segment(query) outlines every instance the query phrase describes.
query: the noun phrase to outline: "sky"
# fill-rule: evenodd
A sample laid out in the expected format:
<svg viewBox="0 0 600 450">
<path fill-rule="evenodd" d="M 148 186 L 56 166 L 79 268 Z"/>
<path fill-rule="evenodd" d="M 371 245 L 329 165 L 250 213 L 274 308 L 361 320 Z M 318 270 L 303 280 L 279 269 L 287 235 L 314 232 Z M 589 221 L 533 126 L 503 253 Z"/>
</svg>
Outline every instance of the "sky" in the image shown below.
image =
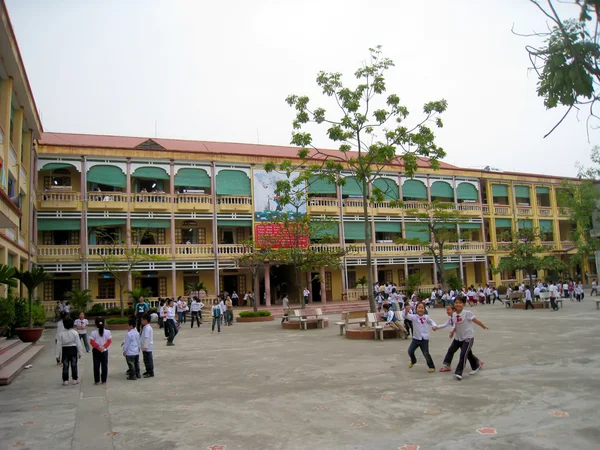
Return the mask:
<svg viewBox="0 0 600 450">
<path fill-rule="evenodd" d="M 384 56 L 394 60 L 395 66 L 386 73 L 387 93 L 396 93 L 410 112 L 408 123 L 419 122 L 424 102 L 446 98 L 449 109 L 443 114 L 444 128 L 436 131 L 436 143 L 447 151 L 446 162 L 463 167 L 480 168 L 489 165 L 503 170 L 569 176 L 577 175 L 576 162 L 587 164 L 592 146 L 600 143 L 600 130 L 587 133 L 585 115 L 571 115 L 548 138 L 542 138 L 562 116 L 564 109 L 547 110 L 535 91 L 537 82 L 524 47 L 537 41 L 512 34 L 511 28 L 523 33 L 546 29 L 545 19 L 528 0 L 438 0 L 420 1 L 398 0 L 225 0 L 5 0 L 7 5 L 45 131 L 290 145 L 294 112 L 284 101 L 289 94 L 308 95 L 313 106 L 325 105 L 332 119 L 341 117 L 319 90 L 315 80 L 319 71 L 340 72 L 348 86 L 354 86 L 353 72 L 368 60 L 369 48 L 382 44 Z M 324 148 L 337 148 L 326 136 L 326 126 L 310 127 L 315 145 Z"/>
</svg>

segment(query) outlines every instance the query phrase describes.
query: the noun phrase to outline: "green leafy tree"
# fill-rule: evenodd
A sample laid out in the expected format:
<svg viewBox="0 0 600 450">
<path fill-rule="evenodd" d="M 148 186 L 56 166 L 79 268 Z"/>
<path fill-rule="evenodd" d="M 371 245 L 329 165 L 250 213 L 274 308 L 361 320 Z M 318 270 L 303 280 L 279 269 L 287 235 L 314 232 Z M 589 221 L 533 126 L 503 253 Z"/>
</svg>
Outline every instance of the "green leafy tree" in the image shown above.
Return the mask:
<svg viewBox="0 0 600 450">
<path fill-rule="evenodd" d="M 92 303 L 92 295 L 91 290 L 87 289 L 86 290 L 74 289 L 74 290 L 67 292 L 67 297 L 74 309 L 80 312 L 86 312 L 90 303 Z"/>
<path fill-rule="evenodd" d="M 147 298 L 145 297 L 150 297 L 154 294 L 153 293 L 152 289 L 149 287 L 137 287 L 130 290 L 124 291 L 132 298 L 133 302 L 133 306 L 135 306 L 139 302 L 142 297 Z"/>
<path fill-rule="evenodd" d="M 495 273 L 518 271 L 523 271 L 529 279 L 529 285 L 533 286 L 533 274 L 540 270 L 562 272 L 567 269 L 567 264 L 561 260 L 553 256 L 543 255 L 547 250 L 542 246 L 538 244 L 539 240 L 539 230 L 535 229 L 521 229 L 513 234 L 512 240 L 508 247 L 509 253 L 501 258 L 497 266 L 492 269 Z"/>
<path fill-rule="evenodd" d="M 358 278 L 355 283 L 355 287 L 357 288 L 360 286 L 362 290 L 362 296 L 364 297 L 368 296 L 366 294 L 366 288 L 368 284 L 368 278 L 365 276 L 361 276 L 363 277 Z"/>
<path fill-rule="evenodd" d="M 417 273 L 410 274 L 406 280 L 406 291 L 408 296 L 410 296 L 415 292 L 417 291 L 419 286 L 422 284 L 423 278 L 423 274 L 419 272 Z"/>
<path fill-rule="evenodd" d="M 430 125 L 442 127 L 440 115 L 448 108 L 445 100 L 428 102 L 424 105 L 422 117 L 409 125 L 407 119 L 409 112 L 407 107 L 401 104 L 399 96 L 386 93 L 386 72 L 394 66 L 393 60 L 382 57 L 380 46 L 370 50 L 370 61 L 355 71 L 356 85 L 352 88 L 344 84 L 341 73 L 320 71 L 316 81 L 324 96 L 334 101 L 337 113 L 330 113 L 323 107 L 312 107 L 308 96 L 291 95 L 286 98 L 287 103 L 297 111 L 293 124 L 292 143 L 300 148 L 298 156 L 301 161 L 298 166 L 308 167 L 304 175 L 308 178 L 316 176 L 341 186 L 345 184 L 344 174 L 350 173 L 356 180 L 361 191 L 366 242 L 366 256 L 368 272 L 368 285 L 373 286 L 373 271 L 371 242 L 372 238 L 369 217 L 369 203 L 385 201 L 385 192 L 372 184 L 389 165 L 402 165 L 406 175 L 412 177 L 417 170 L 419 158 L 427 158 L 428 164 L 434 169 L 439 167 L 439 160 L 445 156 L 445 152 L 435 144 L 435 137 Z M 321 149 L 314 145 L 312 134 L 304 128 L 310 124 L 325 125 L 327 137 L 338 146 L 339 151 Z M 376 307 L 373 294 L 369 288 L 370 309 L 375 313 Z M 293 165 L 290 161 L 281 164 L 280 169 L 291 170 Z M 276 168 L 275 163 L 264 166 L 267 170 Z"/>
<path fill-rule="evenodd" d="M 238 267 L 245 269 L 250 273 L 252 286 L 252 291 L 254 291 L 257 278 L 260 276 L 260 272 L 261 270 L 269 260 L 266 249 L 257 249 L 253 240 L 250 240 L 244 243 L 246 250 L 242 255 L 238 257 L 237 262 Z M 254 292 L 254 299 L 253 306 L 254 312 L 258 312 L 259 296 L 260 292 Z"/>
<path fill-rule="evenodd" d="M 186 285 L 185 287 L 187 295 L 197 295 L 201 292 L 208 294 L 209 292 L 204 283 L 205 282 L 199 281 L 194 281 L 196 282 L 191 282 Z"/>
<path fill-rule="evenodd" d="M 530 0 L 546 18 L 549 28 L 548 32 L 538 32 L 526 37 L 544 38 L 541 45 L 527 45 L 526 49 L 538 78 L 537 94 L 544 99 L 545 106 L 550 109 L 560 106 L 568 107 L 562 119 L 543 137 L 548 136 L 575 107 L 576 111 L 585 107 L 589 112 L 588 120 L 595 117 L 594 106 L 598 98 L 598 88 L 600 80 L 600 68 L 598 59 L 600 55 L 599 34 L 599 24 L 600 2 L 596 0 Z M 559 3 L 562 9 L 566 3 L 574 6 L 571 17 L 561 16 L 556 8 Z"/>
<path fill-rule="evenodd" d="M 130 231 L 131 245 L 125 245 L 126 243 L 120 240 L 118 234 L 109 232 L 103 228 L 99 228 L 96 233 L 99 239 L 107 242 L 106 249 L 99 255 L 104 265 L 103 270 L 109 273 L 116 279 L 119 286 L 119 299 L 120 303 L 121 317 L 124 317 L 125 308 L 124 295 L 127 286 L 125 280 L 121 279 L 120 274 L 125 273 L 127 277 L 139 274 L 138 268 L 141 263 L 148 261 L 154 261 L 167 259 L 163 256 L 150 253 L 145 250 L 141 242 L 144 237 L 153 235 L 146 229 L 136 229 Z"/>
<path fill-rule="evenodd" d="M 42 266 L 35 266 L 29 271 L 17 271 L 16 278 L 24 285 L 28 292 L 28 328 L 33 328 L 33 297 L 35 289 L 43 283 L 48 282 L 53 278 L 52 274 L 46 272 Z"/>
<path fill-rule="evenodd" d="M 0 284 L 4 284 L 10 288 L 16 288 L 18 285 L 18 281 L 16 277 L 17 270 L 13 267 L 6 265 L 1 264 L 0 267 Z"/>
</svg>

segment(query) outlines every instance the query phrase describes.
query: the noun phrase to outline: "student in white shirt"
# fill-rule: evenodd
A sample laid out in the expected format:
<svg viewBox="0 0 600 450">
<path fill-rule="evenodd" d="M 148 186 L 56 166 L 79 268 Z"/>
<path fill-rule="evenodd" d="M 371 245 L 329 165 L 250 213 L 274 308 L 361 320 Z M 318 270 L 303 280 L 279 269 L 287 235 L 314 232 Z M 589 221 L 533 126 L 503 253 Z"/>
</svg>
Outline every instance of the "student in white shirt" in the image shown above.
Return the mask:
<svg viewBox="0 0 600 450">
<path fill-rule="evenodd" d="M 60 361 L 63 365 L 62 374 L 63 385 L 68 385 L 69 375 L 69 366 L 71 366 L 72 381 L 73 385 L 79 384 L 78 375 L 78 359 L 81 359 L 82 349 L 80 339 L 78 334 L 73 328 L 73 320 L 68 317 L 64 319 L 64 329 L 58 336 L 57 341 L 57 345 L 62 349 L 61 354 Z"/>
<path fill-rule="evenodd" d="M 187 307 L 187 302 L 180 296 L 177 301 L 176 305 L 176 309 L 177 311 L 179 324 L 186 323 L 186 312 L 188 308 Z"/>
<path fill-rule="evenodd" d="M 96 385 L 100 383 L 105 384 L 107 380 L 108 370 L 108 349 L 112 342 L 112 336 L 109 330 L 105 330 L 105 319 L 97 317 L 95 323 L 97 329 L 92 331 L 90 335 L 90 343 L 93 348 L 92 352 L 93 360 L 93 365 L 94 379 Z"/>
<path fill-rule="evenodd" d="M 475 374 L 483 367 L 483 361 L 479 360 L 472 352 L 472 348 L 474 340 L 474 332 L 472 323 L 475 323 L 484 329 L 489 329 L 482 322 L 478 320 L 472 312 L 468 310 L 464 310 L 464 301 L 458 297 L 455 302 L 456 311 L 453 316 L 454 327 L 450 334 L 450 338 L 456 336 L 451 345 L 451 349 L 455 346 L 461 350 L 459 362 L 455 370 L 455 378 L 461 381 L 464 368 L 468 360 L 472 369 L 470 376 Z"/>
<path fill-rule="evenodd" d="M 528 310 L 530 306 L 532 309 L 536 309 L 535 308 L 532 302 L 532 296 L 531 291 L 528 285 L 525 288 L 525 310 Z M 538 293 L 538 297 L 539 299 L 539 295 Z"/>
<path fill-rule="evenodd" d="M 306 305 L 309 301 L 310 292 L 308 288 L 306 286 L 303 291 L 304 302 Z"/>
<path fill-rule="evenodd" d="M 198 297 L 193 297 L 192 300 L 190 307 L 191 313 L 191 328 L 193 328 L 195 320 L 197 323 L 198 328 L 200 327 L 201 323 L 200 318 L 201 314 L 201 310 L 204 306 L 204 304 L 200 302 L 197 298 Z"/>
<path fill-rule="evenodd" d="M 62 347 L 58 345 L 58 338 L 60 334 L 64 331 L 64 321 L 67 317 L 67 315 L 64 311 L 60 313 L 60 319 L 57 323 L 57 327 L 55 335 L 55 355 L 57 363 L 57 365 L 61 365 L 60 359 Z"/>
<path fill-rule="evenodd" d="M 168 299 L 165 309 L 165 327 L 168 328 L 168 337 L 167 346 L 174 346 L 174 339 L 178 332 L 177 324 L 175 321 L 175 310 L 174 303 L 173 299 Z"/>
<path fill-rule="evenodd" d="M 232 306 L 240 306 L 239 303 L 239 296 L 236 291 L 233 291 L 232 296 L 231 294 Z"/>
<path fill-rule="evenodd" d="M 548 289 L 549 289 L 550 299 L 550 303 L 552 311 L 556 311 L 558 310 L 558 306 L 557 305 L 556 300 L 559 296 L 558 290 L 555 284 L 551 283 Z"/>
<path fill-rule="evenodd" d="M 534 289 L 534 293 L 533 294 L 536 301 L 539 301 L 540 299 L 540 294 L 541 290 L 538 283 Z"/>
<path fill-rule="evenodd" d="M 81 312 L 78 319 L 74 321 L 74 325 L 80 338 L 83 342 L 85 346 L 87 354 L 90 352 L 90 346 L 88 340 L 87 332 L 86 328 L 88 325 L 88 321 L 85 317 L 84 313 Z"/>
<path fill-rule="evenodd" d="M 220 305 L 218 304 L 216 299 L 215 299 L 211 310 L 212 322 L 212 329 L 211 334 L 214 333 L 215 323 L 217 324 L 218 328 L 218 333 L 222 332 L 221 331 L 221 319 L 223 314 Z"/>
<path fill-rule="evenodd" d="M 123 343 L 123 355 L 125 358 L 128 366 L 127 375 L 127 380 L 135 380 L 141 378 L 139 361 L 140 343 L 140 335 L 136 328 L 136 321 L 134 318 L 130 318 L 128 324 L 128 330 Z"/>
<path fill-rule="evenodd" d="M 71 306 L 69 302 L 67 301 L 64 306 L 64 311 L 67 315 L 67 317 L 70 313 Z"/>
<path fill-rule="evenodd" d="M 153 348 L 153 330 L 150 324 L 149 318 L 147 314 L 142 317 L 142 326 L 143 324 L 141 339 L 141 343 L 144 366 L 145 366 L 145 372 L 143 373 L 143 377 L 146 378 L 154 377 Z"/>
<path fill-rule="evenodd" d="M 597 296 L 598 294 L 597 286 L 597 282 L 596 279 L 594 279 L 591 284 L 591 289 L 590 296 L 594 295 Z"/>
<path fill-rule="evenodd" d="M 495 306 L 495 302 L 498 298 L 499 300 L 499 294 L 497 288 L 494 288 L 492 295 L 493 297 L 492 302 Z"/>
<path fill-rule="evenodd" d="M 432 326 L 434 331 L 437 330 L 437 325 L 429 316 L 425 314 L 425 304 L 419 303 L 416 308 L 416 314 L 412 314 L 410 310 L 410 306 L 406 306 L 404 311 L 401 313 L 403 318 L 412 322 L 413 326 L 413 339 L 408 349 L 408 353 L 411 360 L 408 368 L 413 368 L 417 361 L 415 354 L 416 348 L 420 348 L 429 368 L 428 372 L 432 373 L 435 372 L 435 366 L 429 352 L 429 326 Z"/>
<path fill-rule="evenodd" d="M 381 312 L 383 303 L 383 296 L 379 291 L 376 296 L 376 300 L 378 307 L 378 312 Z"/>
<path fill-rule="evenodd" d="M 396 316 L 395 312 L 391 308 L 389 304 L 386 304 L 382 306 L 384 311 L 382 318 L 386 319 L 385 325 L 390 327 L 396 330 L 398 337 L 398 333 L 406 339 L 407 339 L 407 335 L 405 327 L 403 326 L 401 322 Z"/>
</svg>

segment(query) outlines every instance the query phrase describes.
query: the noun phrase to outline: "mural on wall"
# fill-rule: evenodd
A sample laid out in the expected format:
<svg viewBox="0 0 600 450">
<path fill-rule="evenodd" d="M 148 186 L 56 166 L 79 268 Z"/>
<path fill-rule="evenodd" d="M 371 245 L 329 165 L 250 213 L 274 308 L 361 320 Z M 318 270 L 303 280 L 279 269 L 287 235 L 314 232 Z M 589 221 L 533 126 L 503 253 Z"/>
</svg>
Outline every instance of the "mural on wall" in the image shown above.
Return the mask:
<svg viewBox="0 0 600 450">
<path fill-rule="evenodd" d="M 263 170 L 254 170 L 254 213 L 256 222 L 265 222 L 271 220 L 284 212 L 289 213 L 296 213 L 296 207 L 292 205 L 281 205 L 279 201 L 279 197 L 276 191 L 276 187 L 277 181 L 286 179 L 286 175 L 281 173 L 272 172 L 268 173 Z M 305 202 L 298 207 L 298 214 L 306 214 L 306 204 Z M 300 174 L 294 173 L 290 176 L 290 180 L 296 179 Z M 298 190 L 305 190 L 299 187 Z"/>
</svg>

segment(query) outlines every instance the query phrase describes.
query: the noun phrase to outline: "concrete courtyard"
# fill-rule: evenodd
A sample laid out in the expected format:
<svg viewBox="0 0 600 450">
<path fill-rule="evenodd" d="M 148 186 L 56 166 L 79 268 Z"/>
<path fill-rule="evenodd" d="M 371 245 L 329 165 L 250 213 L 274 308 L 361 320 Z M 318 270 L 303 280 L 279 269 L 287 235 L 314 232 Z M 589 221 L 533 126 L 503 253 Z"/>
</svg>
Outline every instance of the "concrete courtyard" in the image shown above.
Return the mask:
<svg viewBox="0 0 600 450">
<path fill-rule="evenodd" d="M 582 303 L 567 302 L 559 312 L 510 310 L 500 305 L 471 308 L 491 330 L 477 328 L 474 352 L 485 362 L 484 370 L 459 382 L 449 373 L 429 373 L 421 355 L 414 369 L 408 369 L 407 340 L 353 341 L 340 337 L 334 324 L 325 330 L 281 331 L 279 321 L 256 324 L 237 324 L 211 336 L 209 326 L 190 330 L 188 323 L 176 339 L 176 347 L 166 347 L 162 330 L 155 329 L 156 378 L 125 381 L 126 364 L 119 350 L 125 331 L 114 331 L 106 386 L 93 385 L 91 354 L 80 360 L 80 385 L 61 386 L 60 369 L 54 362 L 53 330 L 48 330 L 43 337 L 44 351 L 10 386 L 0 388 L 0 448 L 7 449 L 354 449 L 476 449 L 599 449 L 600 443 L 600 312 L 588 298 Z M 447 329 L 434 332 L 429 346 L 438 370 L 449 342 Z M 445 322 L 444 309 L 434 309 L 431 315 L 438 324 Z"/>
</svg>

